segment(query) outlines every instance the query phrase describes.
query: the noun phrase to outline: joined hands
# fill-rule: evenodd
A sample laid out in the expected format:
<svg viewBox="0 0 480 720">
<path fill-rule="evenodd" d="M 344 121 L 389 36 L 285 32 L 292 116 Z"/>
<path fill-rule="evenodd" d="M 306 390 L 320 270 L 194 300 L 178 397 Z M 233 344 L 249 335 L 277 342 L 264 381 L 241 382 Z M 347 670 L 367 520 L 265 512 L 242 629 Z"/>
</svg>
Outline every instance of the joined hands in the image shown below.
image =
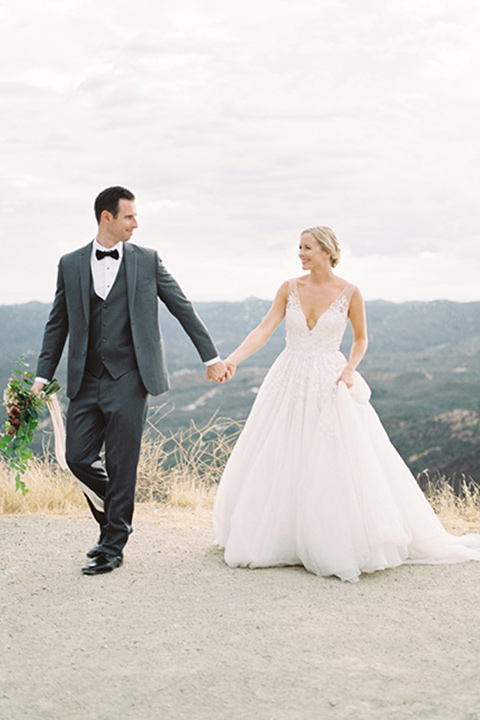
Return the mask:
<svg viewBox="0 0 480 720">
<path fill-rule="evenodd" d="M 208 381 L 212 381 L 219 383 L 223 383 L 229 381 L 234 375 L 236 368 L 235 364 L 227 359 L 226 361 L 220 360 L 216 363 L 207 367 L 206 372 L 206 378 Z"/>
</svg>

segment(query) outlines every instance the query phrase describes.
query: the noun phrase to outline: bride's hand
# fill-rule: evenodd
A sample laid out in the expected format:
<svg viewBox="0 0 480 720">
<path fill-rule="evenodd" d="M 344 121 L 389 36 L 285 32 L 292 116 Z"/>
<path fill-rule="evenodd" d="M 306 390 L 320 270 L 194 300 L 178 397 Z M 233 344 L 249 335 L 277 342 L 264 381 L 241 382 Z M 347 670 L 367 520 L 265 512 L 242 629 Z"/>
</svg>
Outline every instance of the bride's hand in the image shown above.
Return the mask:
<svg viewBox="0 0 480 720">
<path fill-rule="evenodd" d="M 231 379 L 235 373 L 236 369 L 236 364 L 228 358 L 225 360 L 225 364 L 227 369 L 227 380 Z"/>
<path fill-rule="evenodd" d="M 347 365 L 344 369 L 341 375 L 337 381 L 337 386 L 342 380 L 348 388 L 352 388 L 354 381 L 354 371 Z"/>
</svg>

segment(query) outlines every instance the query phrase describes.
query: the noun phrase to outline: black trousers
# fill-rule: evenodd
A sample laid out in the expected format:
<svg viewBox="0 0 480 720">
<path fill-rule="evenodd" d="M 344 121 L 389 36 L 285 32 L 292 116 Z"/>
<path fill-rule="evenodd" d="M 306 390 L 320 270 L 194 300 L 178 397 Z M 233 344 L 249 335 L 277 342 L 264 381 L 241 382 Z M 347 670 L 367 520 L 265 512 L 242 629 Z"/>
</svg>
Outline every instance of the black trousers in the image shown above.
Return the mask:
<svg viewBox="0 0 480 720">
<path fill-rule="evenodd" d="M 66 460 L 84 493 L 90 508 L 100 527 L 100 543 L 105 556 L 121 555 L 132 529 L 136 475 L 142 435 L 148 407 L 148 395 L 136 369 L 114 380 L 105 369 L 99 379 L 86 370 L 78 395 L 70 401 L 67 417 Z M 101 463 L 100 454 L 103 444 L 105 448 L 105 466 Z"/>
</svg>

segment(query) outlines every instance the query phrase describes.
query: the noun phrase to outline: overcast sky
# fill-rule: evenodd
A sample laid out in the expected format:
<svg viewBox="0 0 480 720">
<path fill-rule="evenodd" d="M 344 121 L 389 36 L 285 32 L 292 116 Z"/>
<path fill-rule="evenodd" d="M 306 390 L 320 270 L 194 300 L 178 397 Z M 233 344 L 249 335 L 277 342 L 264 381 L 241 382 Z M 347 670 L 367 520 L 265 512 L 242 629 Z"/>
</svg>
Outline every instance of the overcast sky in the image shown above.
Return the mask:
<svg viewBox="0 0 480 720">
<path fill-rule="evenodd" d="M 132 241 L 156 249 L 193 300 L 239 300 L 253 295 L 270 299 L 284 279 L 302 273 L 296 254 L 300 230 L 323 223 L 335 228 L 345 252 L 337 273 L 360 286 L 366 299 L 409 300 L 480 300 L 479 218 L 480 140 L 480 3 L 474 0 L 131 0 L 0 0 L 0 154 L 0 304 L 52 299 L 58 258 L 94 237 L 93 199 L 104 187 L 121 183 L 136 192 L 140 226 Z"/>
</svg>

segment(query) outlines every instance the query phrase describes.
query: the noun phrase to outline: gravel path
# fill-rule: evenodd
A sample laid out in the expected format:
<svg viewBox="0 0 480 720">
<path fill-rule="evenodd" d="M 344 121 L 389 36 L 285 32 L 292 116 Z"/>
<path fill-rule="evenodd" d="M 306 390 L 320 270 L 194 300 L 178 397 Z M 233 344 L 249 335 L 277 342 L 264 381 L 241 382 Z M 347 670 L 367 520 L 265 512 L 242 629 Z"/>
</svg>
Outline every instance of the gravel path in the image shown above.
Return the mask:
<svg viewBox="0 0 480 720">
<path fill-rule="evenodd" d="M 405 720 L 409 719 L 480 720 L 480 565 L 475 563 L 452 566 L 409 566 L 364 577 L 356 586 L 314 576 L 299 568 L 232 570 L 224 565 L 221 552 L 213 547 L 208 515 L 139 507 L 136 517 L 136 531 L 128 544 L 125 565 L 107 576 L 86 577 L 79 574 L 85 551 L 95 540 L 94 526 L 89 517 L 2 516 L 0 522 L 0 718 L 7 720 L 184 720 L 303 720 Z"/>
</svg>

